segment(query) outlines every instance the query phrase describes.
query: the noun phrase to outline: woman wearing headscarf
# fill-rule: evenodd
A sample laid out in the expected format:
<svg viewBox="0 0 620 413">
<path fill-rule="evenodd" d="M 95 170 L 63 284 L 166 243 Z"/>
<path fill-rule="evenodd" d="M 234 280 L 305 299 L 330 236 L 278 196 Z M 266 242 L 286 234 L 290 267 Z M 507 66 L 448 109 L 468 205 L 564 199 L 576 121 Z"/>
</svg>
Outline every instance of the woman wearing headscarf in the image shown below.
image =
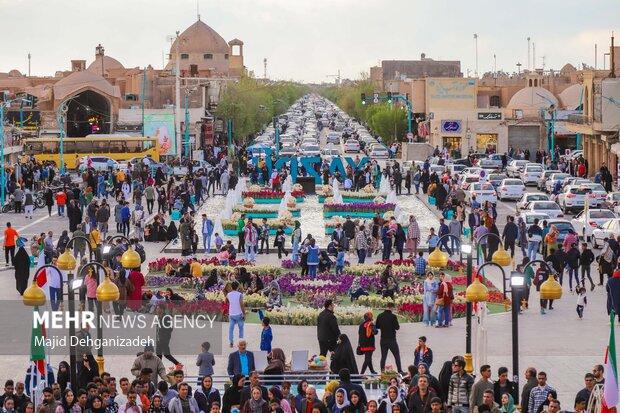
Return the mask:
<svg viewBox="0 0 620 413">
<path fill-rule="evenodd" d="M 402 400 L 400 391 L 396 385 L 390 385 L 387 390 L 387 397 L 380 402 L 378 409 L 378 413 L 392 413 L 394 405 L 398 405 L 400 408 L 400 413 L 409 413 L 405 402 Z"/>
<path fill-rule="evenodd" d="M 29 275 L 30 271 L 30 258 L 26 250 L 25 250 L 23 242 L 19 241 L 17 243 L 19 248 L 13 259 L 13 263 L 15 271 L 16 288 L 20 295 L 22 295 L 28 286 Z"/>
<path fill-rule="evenodd" d="M 219 391 L 213 386 L 213 381 L 211 375 L 206 375 L 201 379 L 201 384 L 194 393 L 194 398 L 195 398 L 199 408 L 203 412 L 211 412 L 211 407 L 214 402 L 221 404 L 221 400 Z"/>
<path fill-rule="evenodd" d="M 489 228 L 488 232 L 497 236 L 498 237 L 489 236 L 488 244 L 487 261 L 491 261 L 492 255 L 498 250 L 500 242 L 500 236 L 499 231 L 495 223 L 496 222 L 492 222 Z"/>
<path fill-rule="evenodd" d="M 306 396 L 305 393 L 308 386 L 308 381 L 304 379 L 303 379 L 298 383 L 297 388 L 297 394 L 295 397 L 295 411 L 300 412 L 301 401 L 305 399 Z M 327 390 L 327 384 L 326 386 L 326 392 Z M 304 413 L 306 412 L 302 412 L 300 413 Z"/>
<path fill-rule="evenodd" d="M 240 409 L 241 392 L 244 386 L 245 382 L 245 376 L 242 374 L 233 375 L 232 384 L 229 388 L 225 390 L 222 400 L 222 413 L 230 413 L 232 408 Z"/>
<path fill-rule="evenodd" d="M 87 412 L 85 413 L 106 413 L 106 408 L 103 403 L 102 397 L 100 395 L 96 395 L 90 399 L 90 400 L 91 407 L 85 411 Z"/>
<path fill-rule="evenodd" d="M 150 403 L 150 406 L 147 412 L 148 413 L 169 413 L 167 407 L 163 406 L 162 401 L 162 396 L 157 393 L 152 396 Z"/>
<path fill-rule="evenodd" d="M 338 388 L 334 395 L 334 404 L 332 407 L 331 413 L 348 413 L 350 404 L 347 395 L 347 391 L 342 388 Z"/>
<path fill-rule="evenodd" d="M 337 344 L 335 350 L 332 355 L 331 360 L 330 369 L 334 374 L 338 374 L 341 369 L 346 368 L 350 371 L 351 374 L 356 375 L 359 373 L 356 362 L 351 343 L 347 335 L 345 334 L 340 334 L 337 340 Z"/>
<path fill-rule="evenodd" d="M 280 401 L 280 406 L 284 412 L 285 413 L 292 413 L 292 409 L 290 404 L 278 386 L 272 386 L 269 390 L 270 395 L 272 399 L 276 399 Z"/>
<path fill-rule="evenodd" d="M 452 371 L 453 361 L 448 360 L 443 363 L 442 369 L 441 369 L 438 377 L 440 390 L 437 391 L 441 393 L 442 402 L 443 400 L 444 404 L 447 400 L 449 386 L 451 377 L 453 373 Z"/>
<path fill-rule="evenodd" d="M 251 395 L 250 399 L 246 401 L 241 411 L 243 413 L 270 413 L 270 407 L 269 403 L 262 398 L 262 392 L 260 388 L 256 386 L 251 389 Z"/>
<path fill-rule="evenodd" d="M 286 361 L 284 353 L 281 348 L 273 348 L 271 352 L 268 357 L 268 364 L 264 371 L 264 375 L 273 376 L 277 376 L 271 378 L 271 382 L 281 384 L 283 373 L 284 375 Z"/>
<path fill-rule="evenodd" d="M 557 392 L 554 390 L 550 390 L 547 394 L 547 396 L 543 402 L 538 408 L 536 413 L 541 413 L 546 410 L 545 407 L 546 406 L 548 407 L 551 401 L 555 399 L 557 399 Z"/>
<path fill-rule="evenodd" d="M 57 380 L 57 382 L 60 386 L 62 392 L 63 391 L 64 392 L 67 387 L 67 386 L 70 381 L 70 368 L 69 364 L 65 361 L 61 361 L 59 364 Z"/>
<path fill-rule="evenodd" d="M 415 216 L 410 214 L 409 221 L 409 225 L 407 231 L 407 239 L 406 246 L 409 251 L 408 258 L 413 258 L 417 255 L 417 251 L 418 241 L 420 238 L 420 230 Z"/>
<path fill-rule="evenodd" d="M 515 413 L 516 409 L 514 404 L 514 400 L 512 396 L 508 393 L 504 393 L 501 398 L 502 404 L 500 409 L 502 413 Z"/>
<path fill-rule="evenodd" d="M 436 304 L 438 308 L 438 319 L 436 328 L 449 327 L 450 323 L 450 309 L 452 304 L 453 288 L 451 282 L 451 276 L 447 274 L 441 273 L 440 276 L 440 284 L 437 293 L 437 297 Z"/>
<path fill-rule="evenodd" d="M 377 374 L 372 364 L 372 357 L 375 350 L 375 336 L 378 331 L 373 322 L 373 312 L 369 312 L 364 315 L 364 320 L 360 325 L 358 331 L 358 352 L 361 352 L 364 356 L 364 361 L 360 373 L 363 375 L 368 367 L 371 373 L 372 374 Z"/>
<path fill-rule="evenodd" d="M 332 405 L 335 393 L 338 388 L 339 384 L 340 384 L 339 381 L 329 381 L 325 386 L 324 395 L 323 393 L 322 401 L 325 405 L 326 406 Z M 303 412 L 298 412 L 301 413 Z"/>
<path fill-rule="evenodd" d="M 545 237 L 546 252 L 545 256 L 551 255 L 549 254 L 552 249 L 557 252 L 558 248 L 558 239 L 559 231 L 558 231 L 556 226 L 552 224 L 549 231 Z"/>
<path fill-rule="evenodd" d="M 524 221 L 522 217 L 519 217 L 517 222 L 518 230 L 518 240 L 517 238 L 518 245 L 521 249 L 523 256 L 526 257 L 527 255 L 528 240 L 527 233 L 527 226 Z"/>
</svg>

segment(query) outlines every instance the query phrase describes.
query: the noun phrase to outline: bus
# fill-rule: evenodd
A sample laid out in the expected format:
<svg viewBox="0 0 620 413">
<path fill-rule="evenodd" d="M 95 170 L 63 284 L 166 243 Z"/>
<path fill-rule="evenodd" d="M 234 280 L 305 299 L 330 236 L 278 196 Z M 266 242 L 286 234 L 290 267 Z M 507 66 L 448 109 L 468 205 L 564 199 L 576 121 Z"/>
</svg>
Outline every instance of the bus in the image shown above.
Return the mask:
<svg viewBox="0 0 620 413">
<path fill-rule="evenodd" d="M 136 157 L 150 156 L 154 161 L 159 162 L 160 158 L 159 143 L 158 138 L 138 137 L 107 136 L 94 138 L 63 138 L 65 168 L 75 169 L 77 160 L 87 156 L 105 156 L 120 162 Z M 24 156 L 34 156 L 37 161 L 42 163 L 48 161 L 54 162 L 58 167 L 60 163 L 60 138 L 34 138 L 23 140 Z"/>
</svg>

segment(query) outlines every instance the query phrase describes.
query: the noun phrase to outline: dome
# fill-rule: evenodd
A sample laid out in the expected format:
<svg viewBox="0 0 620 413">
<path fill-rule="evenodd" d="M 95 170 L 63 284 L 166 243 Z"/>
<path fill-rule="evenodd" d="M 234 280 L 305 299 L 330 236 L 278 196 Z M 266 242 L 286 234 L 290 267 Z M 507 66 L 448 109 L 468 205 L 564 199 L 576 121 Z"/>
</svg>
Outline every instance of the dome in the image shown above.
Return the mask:
<svg viewBox="0 0 620 413">
<path fill-rule="evenodd" d="M 551 92 L 541 87 L 527 87 L 518 91 L 510 100 L 507 108 L 518 109 L 532 110 L 547 109 L 552 104 L 558 107 L 558 100 Z"/>
<path fill-rule="evenodd" d="M 23 77 L 22 73 L 18 70 L 14 69 L 8 73 L 9 77 Z"/>
<path fill-rule="evenodd" d="M 566 110 L 577 110 L 580 105 L 580 101 L 582 97 L 583 86 L 579 84 L 575 84 L 570 86 L 560 93 L 559 96 L 562 108 Z"/>
<path fill-rule="evenodd" d="M 120 97 L 120 89 L 116 86 L 111 85 L 108 81 L 99 75 L 88 71 L 82 71 L 80 72 L 75 72 L 57 82 L 53 87 L 53 95 L 55 100 L 60 100 L 77 93 L 82 90 L 87 89 L 93 90 L 111 97 Z"/>
<path fill-rule="evenodd" d="M 169 52 L 172 54 L 176 53 L 176 44 L 180 39 L 179 50 L 180 53 L 194 53 L 198 52 L 203 53 L 207 52 L 218 53 L 229 53 L 229 46 L 225 40 L 214 30 L 209 26 L 200 20 L 198 20 L 192 25 L 180 34 L 179 38 L 174 41 Z"/>
<path fill-rule="evenodd" d="M 575 73 L 577 70 L 572 64 L 568 63 L 564 65 L 560 71 L 561 74 L 566 74 Z"/>
<path fill-rule="evenodd" d="M 104 55 L 103 57 L 101 55 L 97 55 L 95 60 L 88 66 L 87 71 L 95 73 L 101 75 L 102 67 L 102 63 L 101 59 L 103 58 L 103 70 L 106 72 L 110 69 L 123 69 L 124 67 L 119 61 L 109 56 Z"/>
</svg>

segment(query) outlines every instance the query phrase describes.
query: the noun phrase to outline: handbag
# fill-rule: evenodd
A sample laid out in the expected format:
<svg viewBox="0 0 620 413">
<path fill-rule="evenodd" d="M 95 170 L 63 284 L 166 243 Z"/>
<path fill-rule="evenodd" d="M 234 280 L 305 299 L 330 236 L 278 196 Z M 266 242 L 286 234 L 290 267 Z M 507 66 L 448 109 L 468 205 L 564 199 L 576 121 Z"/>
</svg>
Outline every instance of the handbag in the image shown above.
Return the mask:
<svg viewBox="0 0 620 413">
<path fill-rule="evenodd" d="M 356 354 L 359 355 L 363 355 L 363 350 L 362 352 L 361 347 L 359 344 L 356 349 Z"/>
<path fill-rule="evenodd" d="M 445 299 L 442 297 L 437 299 L 435 304 L 438 306 L 444 306 L 445 304 Z"/>
</svg>

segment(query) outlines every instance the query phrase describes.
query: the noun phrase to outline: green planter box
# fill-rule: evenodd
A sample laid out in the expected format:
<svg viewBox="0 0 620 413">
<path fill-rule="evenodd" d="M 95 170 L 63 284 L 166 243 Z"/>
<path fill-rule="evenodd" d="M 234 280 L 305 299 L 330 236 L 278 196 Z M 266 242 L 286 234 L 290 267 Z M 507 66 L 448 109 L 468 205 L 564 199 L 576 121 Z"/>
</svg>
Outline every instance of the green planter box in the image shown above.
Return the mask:
<svg viewBox="0 0 620 413">
<path fill-rule="evenodd" d="M 370 198 L 353 198 L 343 197 L 343 202 L 346 203 L 364 203 L 364 202 L 368 203 L 373 202 L 375 197 L 380 195 L 378 194 Z M 324 203 L 324 202 L 327 197 L 323 196 L 319 196 L 319 203 Z"/>
<path fill-rule="evenodd" d="M 324 217 L 329 217 L 340 216 L 344 217 L 348 215 L 352 217 L 365 218 L 371 218 L 375 216 L 373 212 L 349 212 L 345 211 L 339 212 L 341 211 L 335 212 L 330 211 L 328 212 L 323 212 Z M 387 211 L 383 211 L 379 213 L 381 215 Z"/>
<path fill-rule="evenodd" d="M 269 218 L 277 218 L 278 216 L 278 212 L 243 212 L 241 213 L 245 213 L 246 217 L 250 217 L 254 219 Z M 293 211 L 292 213 L 292 217 L 300 217 L 301 213 L 301 211 Z"/>
<path fill-rule="evenodd" d="M 254 200 L 256 204 L 278 204 L 281 202 L 281 198 L 273 198 L 257 199 L 255 198 Z M 296 200 L 297 203 L 300 203 L 304 201 L 304 197 L 297 197 Z"/>
</svg>

